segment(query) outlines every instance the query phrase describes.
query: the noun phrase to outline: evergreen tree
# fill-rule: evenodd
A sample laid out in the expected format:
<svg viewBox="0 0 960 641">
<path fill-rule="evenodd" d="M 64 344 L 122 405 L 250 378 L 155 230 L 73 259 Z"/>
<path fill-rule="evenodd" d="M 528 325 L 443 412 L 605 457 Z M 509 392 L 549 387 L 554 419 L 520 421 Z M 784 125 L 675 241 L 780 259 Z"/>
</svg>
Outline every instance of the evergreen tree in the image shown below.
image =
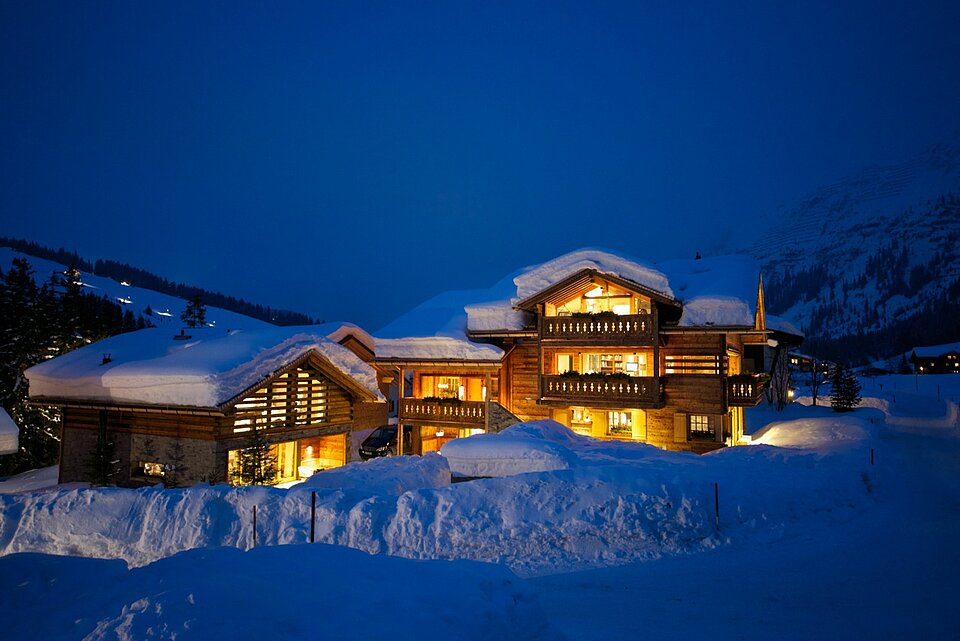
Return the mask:
<svg viewBox="0 0 960 641">
<path fill-rule="evenodd" d="M 195 294 L 190 300 L 181 315 L 181 319 L 187 328 L 192 328 L 203 327 L 206 323 L 206 309 L 202 302 L 199 294 Z"/>
<path fill-rule="evenodd" d="M 177 487 L 181 485 L 189 468 L 186 464 L 186 454 L 182 439 L 178 437 L 171 445 L 167 457 L 169 461 L 165 466 L 165 484 L 169 487 Z"/>
<path fill-rule="evenodd" d="M 861 398 L 860 394 L 861 386 L 855 372 L 851 369 L 837 364 L 832 379 L 831 406 L 834 411 L 841 412 L 852 411 L 860 404 Z"/>
<path fill-rule="evenodd" d="M 239 464 L 232 472 L 232 482 L 237 485 L 264 485 L 272 483 L 276 480 L 277 473 L 275 459 L 270 450 L 270 446 L 261 431 L 254 427 L 246 445 L 241 452 Z"/>
</svg>

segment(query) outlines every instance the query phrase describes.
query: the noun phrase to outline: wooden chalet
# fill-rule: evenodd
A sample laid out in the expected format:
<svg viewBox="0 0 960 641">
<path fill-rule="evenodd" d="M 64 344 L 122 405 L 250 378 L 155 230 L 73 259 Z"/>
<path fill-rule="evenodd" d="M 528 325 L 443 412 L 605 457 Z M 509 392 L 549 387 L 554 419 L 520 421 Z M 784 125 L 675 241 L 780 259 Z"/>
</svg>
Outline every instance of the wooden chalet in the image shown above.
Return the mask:
<svg viewBox="0 0 960 641">
<path fill-rule="evenodd" d="M 734 275 L 752 274 L 752 302 L 726 295 L 724 288 L 730 265 L 712 265 L 706 260 L 694 266 L 673 266 L 685 277 L 715 270 L 718 292 L 683 300 L 671 291 L 672 278 L 661 272 L 601 251 L 583 250 L 560 257 L 514 279 L 516 295 L 498 302 L 466 305 L 466 340 L 499 348 L 502 360 L 417 361 L 385 358 L 378 341 L 376 362 L 382 367 L 393 363 L 412 373 L 410 386 L 400 398 L 400 422 L 422 426 L 420 439 L 428 439 L 435 427 L 437 438 L 496 430 L 517 420 L 553 419 L 584 435 L 649 443 L 666 449 L 704 452 L 742 441 L 744 410 L 761 402 L 773 350 L 785 357 L 787 348 L 803 340 L 791 327 L 768 326 L 762 281 L 751 263 L 747 270 L 735 258 Z M 505 419 L 491 424 L 494 415 Z"/>
<path fill-rule="evenodd" d="M 960 342 L 940 345 L 912 348 L 909 360 L 913 366 L 916 374 L 931 374 L 960 373 Z"/>
<path fill-rule="evenodd" d="M 372 340 L 353 326 L 314 326 L 248 331 L 188 330 L 192 335 L 175 335 L 167 329 L 149 329 L 113 337 L 28 369 L 32 402 L 61 407 L 62 427 L 60 482 L 89 481 L 99 444 L 110 443 L 115 470 L 111 481 L 123 486 L 162 482 L 188 484 L 200 481 L 230 481 L 254 430 L 266 436 L 278 483 L 303 479 L 322 469 L 343 465 L 351 459 L 353 433 L 385 424 L 387 412 L 375 369 L 364 358 L 370 359 Z"/>
</svg>

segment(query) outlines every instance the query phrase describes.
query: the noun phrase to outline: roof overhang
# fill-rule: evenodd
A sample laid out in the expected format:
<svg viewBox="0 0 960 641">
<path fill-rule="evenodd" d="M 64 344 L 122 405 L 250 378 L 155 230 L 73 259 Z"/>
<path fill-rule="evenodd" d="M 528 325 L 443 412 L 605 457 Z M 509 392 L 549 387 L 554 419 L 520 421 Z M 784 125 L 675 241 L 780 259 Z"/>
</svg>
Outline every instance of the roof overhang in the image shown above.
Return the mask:
<svg viewBox="0 0 960 641">
<path fill-rule="evenodd" d="M 533 295 L 516 303 L 513 307 L 526 311 L 534 311 L 537 305 L 555 299 L 574 295 L 583 289 L 595 283 L 595 279 L 602 279 L 619 287 L 647 297 L 659 303 L 679 308 L 683 307 L 679 301 L 658 291 L 651 289 L 627 279 L 591 268 L 587 268 L 579 271 Z"/>
</svg>

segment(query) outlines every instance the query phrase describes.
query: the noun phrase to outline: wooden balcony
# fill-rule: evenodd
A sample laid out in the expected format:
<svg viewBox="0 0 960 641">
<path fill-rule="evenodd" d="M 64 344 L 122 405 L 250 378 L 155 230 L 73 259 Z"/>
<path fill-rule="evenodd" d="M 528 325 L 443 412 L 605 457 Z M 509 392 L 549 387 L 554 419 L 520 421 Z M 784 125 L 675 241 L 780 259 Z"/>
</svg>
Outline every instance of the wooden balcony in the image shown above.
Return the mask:
<svg viewBox="0 0 960 641">
<path fill-rule="evenodd" d="M 541 375 L 540 380 L 541 401 L 545 404 L 566 405 L 583 405 L 631 408 L 658 408 L 663 406 L 663 395 L 660 378 L 656 377 L 609 377 L 587 376 Z"/>
<path fill-rule="evenodd" d="M 486 402 L 482 401 L 462 401 L 456 402 L 405 398 L 400 401 L 400 420 L 436 424 L 446 424 L 467 425 L 475 427 L 483 427 L 485 423 Z"/>
<path fill-rule="evenodd" d="M 755 406 L 761 402 L 764 385 L 763 381 L 758 377 L 751 375 L 737 375 L 727 378 L 727 400 L 729 406 L 750 407 Z"/>
<path fill-rule="evenodd" d="M 540 317 L 539 336 L 542 342 L 565 342 L 583 345 L 621 345 L 652 346 L 656 338 L 653 315 L 644 313 L 635 315 L 605 315 L 576 317 L 572 316 L 560 317 Z"/>
</svg>

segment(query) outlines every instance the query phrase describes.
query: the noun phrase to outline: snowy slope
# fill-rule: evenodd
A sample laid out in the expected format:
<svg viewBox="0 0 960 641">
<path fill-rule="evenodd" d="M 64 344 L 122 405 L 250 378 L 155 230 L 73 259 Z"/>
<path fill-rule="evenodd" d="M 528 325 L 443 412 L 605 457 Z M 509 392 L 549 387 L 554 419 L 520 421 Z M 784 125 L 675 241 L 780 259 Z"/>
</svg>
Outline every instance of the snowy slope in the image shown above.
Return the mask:
<svg viewBox="0 0 960 641">
<path fill-rule="evenodd" d="M 132 285 L 127 286 L 108 278 L 100 277 L 81 271 L 81 280 L 85 292 L 106 297 L 133 312 L 134 316 L 144 313 L 149 306 L 153 312 L 152 316 L 146 317 L 154 326 L 180 329 L 182 325 L 180 317 L 187 304 L 185 300 Z M 7 247 L 0 247 L 0 268 L 8 272 L 14 258 L 22 258 L 27 260 L 34 272 L 34 277 L 38 284 L 47 281 L 53 273 L 63 274 L 68 267 L 55 262 L 23 254 Z M 225 329 L 272 327 L 269 323 L 230 311 L 208 306 L 205 311 L 208 324 Z"/>
<path fill-rule="evenodd" d="M 769 312 L 797 321 L 814 345 L 825 340 L 841 341 L 844 337 L 885 331 L 897 322 L 905 322 L 936 303 L 960 277 L 960 177 L 960 139 L 931 149 L 900 164 L 873 167 L 815 190 L 764 217 L 762 236 L 751 244 L 735 249 L 751 254 L 763 264 Z M 908 347 L 908 339 L 893 335 L 877 342 L 873 357 L 888 357 Z M 955 324 L 953 336 L 938 336 L 941 343 L 960 338 L 960 325 Z M 832 357 L 852 358 L 841 352 Z"/>
</svg>

